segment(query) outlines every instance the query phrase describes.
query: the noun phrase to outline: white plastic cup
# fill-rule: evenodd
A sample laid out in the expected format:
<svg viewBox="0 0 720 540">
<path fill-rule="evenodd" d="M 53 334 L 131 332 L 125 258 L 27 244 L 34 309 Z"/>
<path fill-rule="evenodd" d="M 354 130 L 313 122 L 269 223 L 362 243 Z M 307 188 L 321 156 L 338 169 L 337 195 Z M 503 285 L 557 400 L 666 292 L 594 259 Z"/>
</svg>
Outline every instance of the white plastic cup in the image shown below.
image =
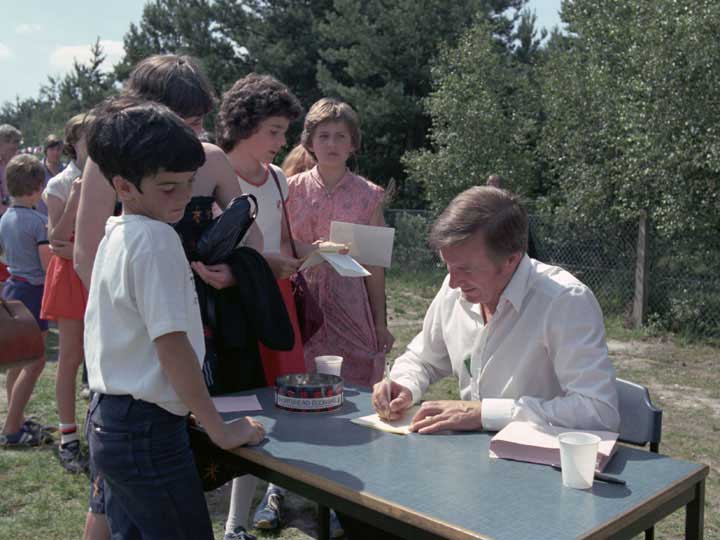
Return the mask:
<svg viewBox="0 0 720 540">
<path fill-rule="evenodd" d="M 558 435 L 563 485 L 575 489 L 590 489 L 593 484 L 598 449 L 601 439 L 597 435 L 580 432 L 566 432 Z"/>
<path fill-rule="evenodd" d="M 315 357 L 315 364 L 317 373 L 324 374 L 341 376 L 341 368 L 343 360 L 343 356 L 327 355 Z"/>
</svg>

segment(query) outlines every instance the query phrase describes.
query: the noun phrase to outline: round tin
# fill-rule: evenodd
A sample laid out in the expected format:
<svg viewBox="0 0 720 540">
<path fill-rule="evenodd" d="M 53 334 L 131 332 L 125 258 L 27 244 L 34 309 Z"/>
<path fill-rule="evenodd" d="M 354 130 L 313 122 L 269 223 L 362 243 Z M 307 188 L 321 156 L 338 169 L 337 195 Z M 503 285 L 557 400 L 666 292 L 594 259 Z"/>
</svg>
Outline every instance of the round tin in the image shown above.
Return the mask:
<svg viewBox="0 0 720 540">
<path fill-rule="evenodd" d="M 335 410 L 342 406 L 343 400 L 343 382 L 341 376 L 313 373 L 299 373 L 276 377 L 275 396 L 275 406 L 287 410 L 301 412 L 319 412 Z"/>
</svg>

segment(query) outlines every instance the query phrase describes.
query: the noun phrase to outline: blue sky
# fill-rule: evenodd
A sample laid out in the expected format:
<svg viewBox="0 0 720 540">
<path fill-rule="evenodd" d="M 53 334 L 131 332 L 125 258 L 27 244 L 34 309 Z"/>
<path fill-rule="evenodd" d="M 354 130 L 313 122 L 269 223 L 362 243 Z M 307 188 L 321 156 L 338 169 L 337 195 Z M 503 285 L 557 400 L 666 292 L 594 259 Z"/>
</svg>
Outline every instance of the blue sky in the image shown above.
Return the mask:
<svg viewBox="0 0 720 540">
<path fill-rule="evenodd" d="M 0 86 L 0 103 L 15 100 L 16 95 L 22 99 L 37 96 L 41 85 L 45 83 L 48 75 L 60 75 L 72 68 L 73 57 L 82 60 L 89 58 L 89 47 L 99 37 L 108 58 L 108 67 L 122 58 L 122 40 L 131 22 L 139 22 L 145 0 L 74 0 L 61 2 L 53 0 L 0 0 L 0 72 L 2 76 Z M 561 0 L 530 0 L 529 7 L 537 12 L 539 25 L 551 28 L 559 23 L 558 11 Z"/>
</svg>

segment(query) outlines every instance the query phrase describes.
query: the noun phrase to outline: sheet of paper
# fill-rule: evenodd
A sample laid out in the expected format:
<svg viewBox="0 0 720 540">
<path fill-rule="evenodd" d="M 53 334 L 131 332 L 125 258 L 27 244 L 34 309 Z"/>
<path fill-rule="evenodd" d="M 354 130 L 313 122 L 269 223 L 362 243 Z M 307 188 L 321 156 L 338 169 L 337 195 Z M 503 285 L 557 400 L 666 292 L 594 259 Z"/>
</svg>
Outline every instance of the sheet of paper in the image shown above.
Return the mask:
<svg viewBox="0 0 720 540">
<path fill-rule="evenodd" d="M 599 445 L 598 454 L 597 470 L 601 472 L 609 461 L 615 450 L 618 433 L 605 431 L 577 430 L 563 427 L 549 426 L 540 426 L 529 422 L 513 421 L 495 435 L 491 441 L 489 452 L 491 458 L 501 458 L 549 465 L 560 463 L 559 444 L 556 437 L 561 433 L 572 431 L 580 431 L 594 434 L 600 437 L 601 441 Z"/>
<path fill-rule="evenodd" d="M 321 257 L 327 261 L 341 276 L 350 277 L 365 277 L 372 274 L 362 266 L 353 258 L 347 254 L 343 255 L 336 253 L 320 253 Z"/>
<path fill-rule="evenodd" d="M 397 434 L 406 435 L 410 433 L 409 427 L 413 418 L 421 406 L 417 405 L 409 408 L 401 419 L 393 421 L 387 421 L 383 420 L 376 414 L 369 415 L 362 417 L 352 419 L 351 422 L 374 429 Z"/>
<path fill-rule="evenodd" d="M 263 409 L 256 396 L 257 395 L 247 395 L 245 396 L 227 396 L 213 397 L 212 400 L 219 413 L 241 412 L 258 411 Z"/>
<path fill-rule="evenodd" d="M 302 266 L 301 264 L 300 270 L 310 268 L 325 261 L 329 263 L 338 274 L 347 277 L 363 277 L 371 275 L 367 270 L 348 254 L 344 255 L 336 253 L 321 252 L 316 251 L 306 259 Z"/>
<path fill-rule="evenodd" d="M 378 266 L 389 268 L 391 264 L 395 228 L 363 225 L 336 221 L 332 221 L 330 231 L 330 241 L 345 244 L 350 244 L 350 255 L 361 264 Z"/>
</svg>

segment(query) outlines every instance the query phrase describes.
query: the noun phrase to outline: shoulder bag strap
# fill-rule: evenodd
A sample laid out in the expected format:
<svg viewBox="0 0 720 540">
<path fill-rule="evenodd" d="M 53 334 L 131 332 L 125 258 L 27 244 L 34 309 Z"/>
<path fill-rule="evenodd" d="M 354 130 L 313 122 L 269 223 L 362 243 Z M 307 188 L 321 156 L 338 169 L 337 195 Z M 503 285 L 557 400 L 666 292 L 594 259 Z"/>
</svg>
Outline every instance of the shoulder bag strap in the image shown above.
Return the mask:
<svg viewBox="0 0 720 540">
<path fill-rule="evenodd" d="M 284 198 L 279 182 L 277 175 L 270 164 L 268 164 L 268 169 L 273 177 L 279 193 L 286 225 L 290 242 L 291 247 L 294 258 L 299 259 L 297 252 L 292 233 L 285 203 Z"/>
</svg>

